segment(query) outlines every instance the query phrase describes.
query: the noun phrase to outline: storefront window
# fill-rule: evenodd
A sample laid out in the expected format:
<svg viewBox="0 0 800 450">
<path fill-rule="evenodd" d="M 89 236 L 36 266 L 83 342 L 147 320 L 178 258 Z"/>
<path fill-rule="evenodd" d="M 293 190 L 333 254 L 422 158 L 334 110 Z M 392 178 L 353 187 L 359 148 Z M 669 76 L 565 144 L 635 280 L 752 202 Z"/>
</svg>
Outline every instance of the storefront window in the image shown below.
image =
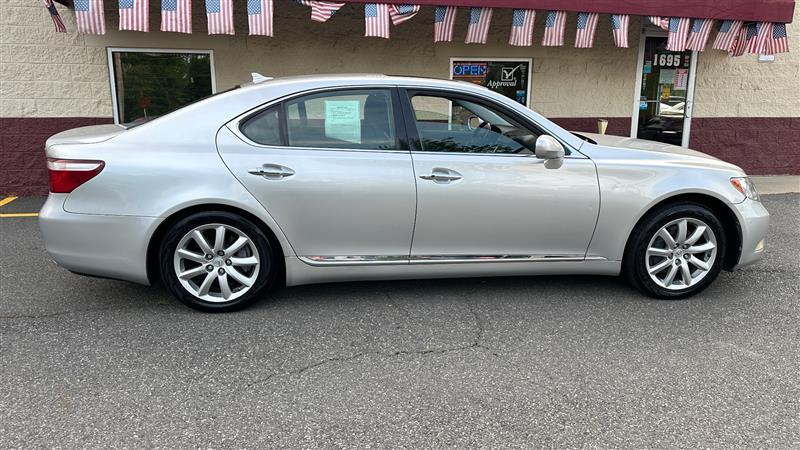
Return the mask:
<svg viewBox="0 0 800 450">
<path fill-rule="evenodd" d="M 213 94 L 212 57 L 211 52 L 156 51 L 120 50 L 111 49 L 108 54 L 111 66 L 115 121 L 125 125 L 134 125 L 165 114 Z"/>
</svg>

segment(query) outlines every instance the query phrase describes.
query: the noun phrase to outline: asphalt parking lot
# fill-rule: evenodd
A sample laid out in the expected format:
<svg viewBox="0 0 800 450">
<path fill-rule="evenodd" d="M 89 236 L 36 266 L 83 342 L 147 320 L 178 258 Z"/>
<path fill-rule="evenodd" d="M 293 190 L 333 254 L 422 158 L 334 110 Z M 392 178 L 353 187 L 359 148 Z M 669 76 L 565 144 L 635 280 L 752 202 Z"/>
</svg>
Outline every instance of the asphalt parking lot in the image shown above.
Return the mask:
<svg viewBox="0 0 800 450">
<path fill-rule="evenodd" d="M 244 312 L 222 315 L 199 314 L 181 305 L 162 288 L 76 276 L 56 266 L 45 253 L 35 218 L 0 216 L 0 447 L 187 447 L 353 447 L 528 446 L 545 447 L 800 447 L 800 194 L 768 195 L 763 200 L 773 216 L 765 262 L 736 273 L 726 273 L 702 295 L 684 302 L 648 301 L 618 279 L 598 277 L 542 277 L 331 284 L 284 289 Z M 5 215 L 36 211 L 43 199 L 23 197 L 0 208 Z"/>
</svg>

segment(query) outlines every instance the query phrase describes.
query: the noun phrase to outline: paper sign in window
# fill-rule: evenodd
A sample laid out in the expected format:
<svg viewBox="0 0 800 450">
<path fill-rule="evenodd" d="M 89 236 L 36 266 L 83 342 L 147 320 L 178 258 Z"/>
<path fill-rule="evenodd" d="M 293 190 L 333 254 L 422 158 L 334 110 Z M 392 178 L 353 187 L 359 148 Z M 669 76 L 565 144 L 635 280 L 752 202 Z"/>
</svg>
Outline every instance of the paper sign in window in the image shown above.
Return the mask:
<svg viewBox="0 0 800 450">
<path fill-rule="evenodd" d="M 325 133 L 326 137 L 354 143 L 361 143 L 361 131 L 360 102 L 357 100 L 327 100 L 325 103 Z"/>
</svg>

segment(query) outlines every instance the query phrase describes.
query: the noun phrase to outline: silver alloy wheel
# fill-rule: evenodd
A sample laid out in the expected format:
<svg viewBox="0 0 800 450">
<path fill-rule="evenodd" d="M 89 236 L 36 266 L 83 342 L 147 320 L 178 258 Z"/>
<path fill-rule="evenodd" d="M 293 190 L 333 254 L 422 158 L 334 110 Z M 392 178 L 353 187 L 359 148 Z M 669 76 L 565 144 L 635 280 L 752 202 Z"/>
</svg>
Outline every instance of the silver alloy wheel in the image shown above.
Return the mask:
<svg viewBox="0 0 800 450">
<path fill-rule="evenodd" d="M 709 225 L 698 219 L 692 218 L 681 218 L 672 221 L 660 228 L 651 239 L 645 255 L 646 268 L 650 277 L 657 285 L 670 290 L 681 290 L 696 285 L 709 273 L 717 256 L 717 244 L 716 237 Z"/>
<path fill-rule="evenodd" d="M 247 293 L 254 285 L 259 273 L 260 259 L 258 251 L 254 243 L 245 233 L 230 225 L 216 223 L 199 226 L 190 231 L 179 241 L 173 257 L 175 273 L 182 286 L 194 296 L 205 301 L 218 303 L 231 301 Z"/>
</svg>

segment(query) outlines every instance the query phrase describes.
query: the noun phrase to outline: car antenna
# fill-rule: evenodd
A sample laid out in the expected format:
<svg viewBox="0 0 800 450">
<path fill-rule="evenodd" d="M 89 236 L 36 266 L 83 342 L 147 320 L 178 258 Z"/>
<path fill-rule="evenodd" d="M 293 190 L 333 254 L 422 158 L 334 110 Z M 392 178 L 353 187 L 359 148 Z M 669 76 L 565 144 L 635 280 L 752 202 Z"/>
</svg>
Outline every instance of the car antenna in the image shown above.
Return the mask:
<svg viewBox="0 0 800 450">
<path fill-rule="evenodd" d="M 267 77 L 261 74 L 254 72 L 252 74 L 251 72 L 252 81 L 255 85 L 262 82 L 267 81 L 274 79 L 271 77 Z"/>
</svg>

